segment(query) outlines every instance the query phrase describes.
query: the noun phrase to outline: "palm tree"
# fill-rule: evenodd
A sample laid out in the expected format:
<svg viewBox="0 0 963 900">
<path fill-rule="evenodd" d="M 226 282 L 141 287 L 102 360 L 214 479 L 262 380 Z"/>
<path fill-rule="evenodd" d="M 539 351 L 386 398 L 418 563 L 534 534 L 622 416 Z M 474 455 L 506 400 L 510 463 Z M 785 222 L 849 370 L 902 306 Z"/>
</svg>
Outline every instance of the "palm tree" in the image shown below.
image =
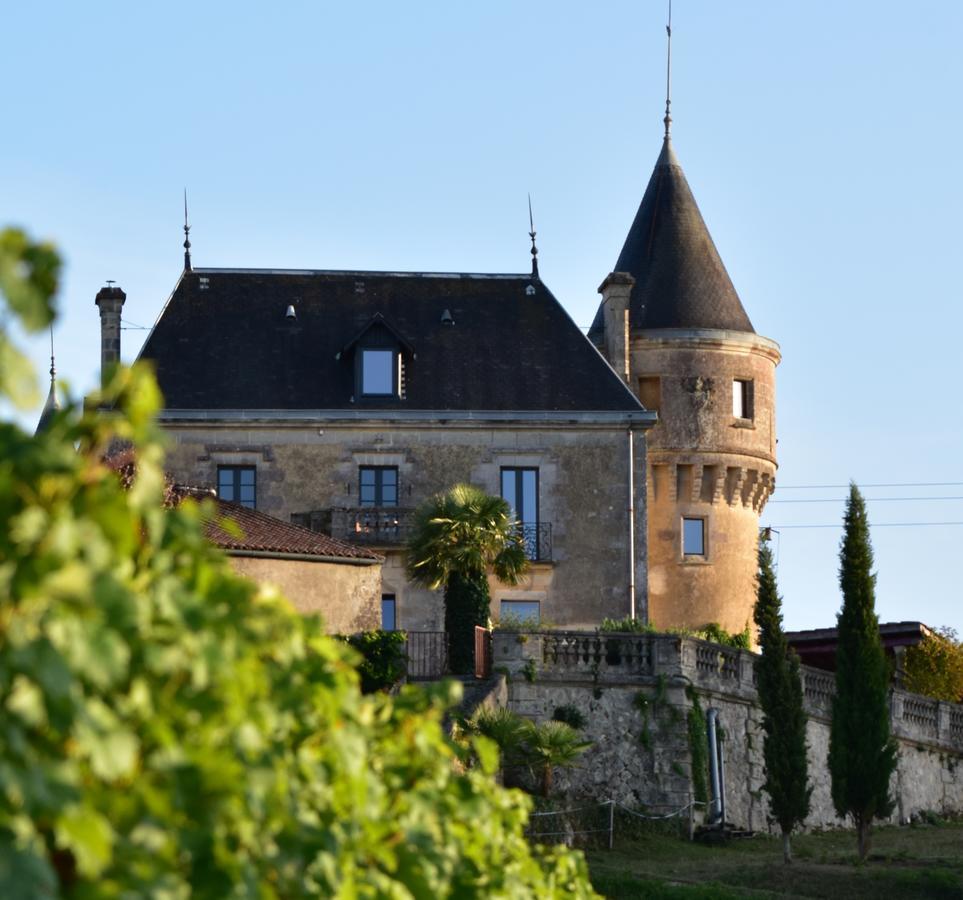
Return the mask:
<svg viewBox="0 0 963 900">
<path fill-rule="evenodd" d="M 537 779 L 542 797 L 548 797 L 552 788 L 554 767 L 572 767 L 580 755 L 591 745 L 593 741 L 582 739 L 577 731 L 565 723 L 553 720 L 537 725 L 530 722 L 525 740 L 526 755 Z"/>
<path fill-rule="evenodd" d="M 470 672 L 473 664 L 474 627 L 488 625 L 490 599 L 487 578 L 490 569 L 499 580 L 509 584 L 516 584 L 528 565 L 523 539 L 506 501 L 467 484 L 457 484 L 447 491 L 433 496 L 415 512 L 412 536 L 408 544 L 406 567 L 410 580 L 433 590 L 445 587 L 445 629 L 449 636 L 451 670 L 456 673 Z"/>
</svg>

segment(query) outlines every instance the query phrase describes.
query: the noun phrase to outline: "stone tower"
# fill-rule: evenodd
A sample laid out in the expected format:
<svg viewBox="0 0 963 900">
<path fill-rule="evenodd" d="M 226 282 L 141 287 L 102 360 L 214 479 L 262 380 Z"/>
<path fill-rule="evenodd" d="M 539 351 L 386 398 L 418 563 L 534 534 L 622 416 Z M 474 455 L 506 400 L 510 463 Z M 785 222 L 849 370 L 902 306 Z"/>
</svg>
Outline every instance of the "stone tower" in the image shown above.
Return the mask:
<svg viewBox="0 0 963 900">
<path fill-rule="evenodd" d="M 589 336 L 648 409 L 658 411 L 660 421 L 647 434 L 648 621 L 658 626 L 697 626 L 716 621 L 729 631 L 741 631 L 753 618 L 759 516 L 774 487 L 776 464 L 775 405 L 775 368 L 781 358 L 777 343 L 755 333 L 705 225 L 667 133 L 653 172 L 615 267 L 600 288 L 603 299 Z"/>
</svg>

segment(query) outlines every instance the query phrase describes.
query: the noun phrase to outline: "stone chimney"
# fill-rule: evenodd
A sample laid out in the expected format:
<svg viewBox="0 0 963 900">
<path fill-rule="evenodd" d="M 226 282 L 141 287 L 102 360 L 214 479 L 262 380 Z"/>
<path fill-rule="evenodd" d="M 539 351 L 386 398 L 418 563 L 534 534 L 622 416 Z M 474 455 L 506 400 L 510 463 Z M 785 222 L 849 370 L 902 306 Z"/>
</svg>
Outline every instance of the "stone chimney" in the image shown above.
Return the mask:
<svg viewBox="0 0 963 900">
<path fill-rule="evenodd" d="M 126 299 L 126 295 L 123 290 L 109 283 L 106 287 L 100 289 L 96 296 L 95 302 L 99 309 L 101 322 L 101 385 L 105 383 L 109 368 L 120 361 L 121 325 L 121 312 Z"/>
<path fill-rule="evenodd" d="M 636 280 L 627 272 L 611 272 L 598 289 L 601 295 L 604 313 L 604 353 L 613 369 L 627 383 L 629 382 L 630 364 L 630 347 L 629 332 L 630 326 L 629 305 L 631 292 Z"/>
</svg>

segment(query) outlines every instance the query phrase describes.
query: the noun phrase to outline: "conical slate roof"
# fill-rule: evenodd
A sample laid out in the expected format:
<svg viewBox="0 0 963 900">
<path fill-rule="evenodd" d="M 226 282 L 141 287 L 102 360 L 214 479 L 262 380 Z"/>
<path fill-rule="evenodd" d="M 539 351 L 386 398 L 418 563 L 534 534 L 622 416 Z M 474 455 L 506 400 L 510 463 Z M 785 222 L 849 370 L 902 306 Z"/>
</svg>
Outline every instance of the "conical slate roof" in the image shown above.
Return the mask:
<svg viewBox="0 0 963 900">
<path fill-rule="evenodd" d="M 57 395 L 55 382 L 52 374 L 50 387 L 46 401 L 41 414 L 34 434 L 38 434 L 46 430 L 51 420 L 57 411 L 61 408 Z"/>
<path fill-rule="evenodd" d="M 631 295 L 630 320 L 632 329 L 689 328 L 707 328 L 750 332 L 754 331 L 705 224 L 670 141 L 666 138 L 637 213 L 628 234 L 614 270 L 631 273 L 636 282 Z M 601 307 L 589 335 L 600 340 L 603 326 Z"/>
</svg>

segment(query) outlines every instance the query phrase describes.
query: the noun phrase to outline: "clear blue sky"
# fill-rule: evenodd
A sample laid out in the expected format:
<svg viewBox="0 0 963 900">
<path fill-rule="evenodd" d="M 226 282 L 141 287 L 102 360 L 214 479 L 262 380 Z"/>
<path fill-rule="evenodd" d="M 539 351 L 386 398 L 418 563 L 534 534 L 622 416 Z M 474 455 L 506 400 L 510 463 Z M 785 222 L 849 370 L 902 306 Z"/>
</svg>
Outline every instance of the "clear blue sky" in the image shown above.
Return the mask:
<svg viewBox="0 0 963 900">
<path fill-rule="evenodd" d="M 181 191 L 188 186 L 196 265 L 524 272 L 528 266 L 526 192 L 533 193 L 542 276 L 580 324 L 589 325 L 597 303 L 596 288 L 613 265 L 660 147 L 664 83 L 664 2 L 487 3 L 164 3 L 10 4 L 5 10 L 0 80 L 6 86 L 0 159 L 0 219 L 56 240 L 68 260 L 56 337 L 59 373 L 78 391 L 93 386 L 100 351 L 94 293 L 109 278 L 129 294 L 124 316 L 133 324 L 151 326 L 182 268 Z M 778 370 L 779 488 L 762 520 L 779 528 L 777 552 L 788 627 L 831 625 L 840 602 L 836 580 L 838 528 L 788 528 L 838 523 L 844 489 L 794 490 L 789 486 L 842 485 L 854 477 L 870 498 L 963 497 L 963 446 L 958 367 L 963 322 L 960 253 L 963 3 L 713 1 L 675 0 L 673 16 L 673 130 L 677 152 L 727 267 L 758 332 L 780 341 L 785 359 Z M 878 571 L 878 610 L 883 620 L 916 619 L 963 628 L 959 583 L 963 525 L 880 527 L 891 522 L 963 522 L 963 499 L 881 500 L 869 502 Z M 146 331 L 124 331 L 124 358 L 134 358 Z M 40 372 L 48 366 L 43 340 L 31 345 Z M 926 482 L 940 486 L 868 487 Z"/>
</svg>

